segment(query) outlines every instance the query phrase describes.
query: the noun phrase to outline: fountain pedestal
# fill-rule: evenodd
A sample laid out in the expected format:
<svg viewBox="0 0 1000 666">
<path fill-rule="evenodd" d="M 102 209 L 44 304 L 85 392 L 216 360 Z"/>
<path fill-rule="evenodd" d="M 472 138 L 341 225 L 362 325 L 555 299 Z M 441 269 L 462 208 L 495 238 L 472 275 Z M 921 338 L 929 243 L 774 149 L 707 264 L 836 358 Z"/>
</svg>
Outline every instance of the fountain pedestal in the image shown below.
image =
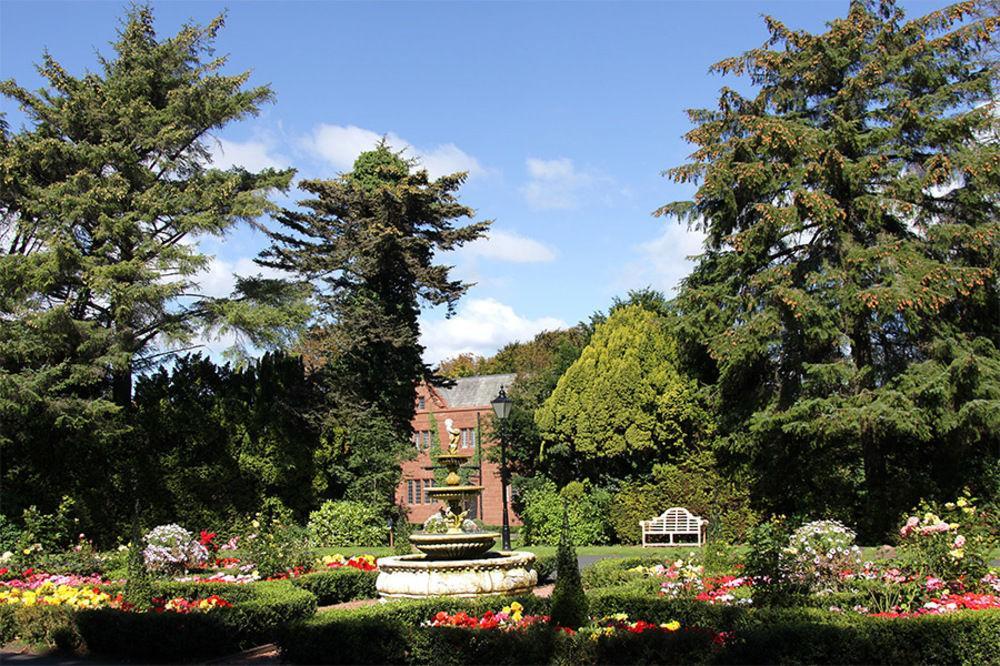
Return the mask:
<svg viewBox="0 0 1000 666">
<path fill-rule="evenodd" d="M 457 438 L 453 438 L 449 452 L 441 454 L 438 459 L 449 471 L 443 486 L 428 489 L 427 494 L 448 503 L 440 524 L 442 531 L 418 532 L 410 536 L 410 542 L 422 553 L 380 558 L 376 587 L 382 599 L 415 598 L 440 596 L 463 597 L 497 594 L 520 594 L 530 592 L 537 583 L 537 574 L 532 567 L 536 556 L 525 552 L 488 552 L 500 534 L 463 529 L 466 524 L 464 506 L 466 500 L 476 498 L 483 490 L 482 486 L 462 485 L 457 469 L 472 455 L 457 452 Z M 450 419 L 445 423 L 449 433 L 453 434 Z"/>
</svg>

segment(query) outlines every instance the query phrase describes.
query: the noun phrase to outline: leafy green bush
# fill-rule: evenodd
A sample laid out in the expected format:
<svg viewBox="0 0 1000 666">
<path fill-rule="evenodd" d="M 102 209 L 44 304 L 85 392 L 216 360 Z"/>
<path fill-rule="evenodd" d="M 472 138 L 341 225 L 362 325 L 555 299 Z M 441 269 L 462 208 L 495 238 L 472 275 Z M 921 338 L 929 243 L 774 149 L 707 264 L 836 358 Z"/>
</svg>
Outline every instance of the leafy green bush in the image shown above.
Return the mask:
<svg viewBox="0 0 1000 666">
<path fill-rule="evenodd" d="M 989 518 L 985 519 L 975 504 L 976 500 L 966 492 L 955 501 L 940 505 L 924 503 L 909 516 L 900 530 L 901 543 L 900 550 L 901 560 L 907 568 L 923 576 L 935 576 L 947 581 L 979 581 L 988 571 L 989 554 L 997 542 L 990 528 Z"/>
<path fill-rule="evenodd" d="M 275 576 L 296 567 L 308 565 L 312 559 L 312 552 L 306 530 L 292 523 L 288 523 L 276 516 L 269 520 L 262 514 L 258 514 L 251 526 L 258 531 L 244 538 L 241 544 L 245 551 L 249 560 L 253 563 L 258 574 L 263 578 Z"/>
<path fill-rule="evenodd" d="M 754 598 L 756 603 L 763 605 L 789 605 L 798 601 L 808 590 L 808 585 L 803 581 L 789 575 L 789 554 L 787 550 L 792 530 L 784 516 L 776 516 L 755 527 L 750 533 L 748 543 L 749 550 L 745 562 L 745 573 L 750 576 L 768 579 L 770 582 L 755 589 Z"/>
<path fill-rule="evenodd" d="M 43 552 L 50 553 L 59 551 L 71 544 L 76 535 L 76 528 L 79 522 L 78 518 L 74 517 L 76 506 L 75 500 L 64 495 L 55 513 L 51 514 L 42 513 L 36 506 L 31 506 L 23 511 L 22 519 L 23 527 L 19 549 L 36 544 L 40 545 Z"/>
<path fill-rule="evenodd" d="M 631 557 L 627 558 L 610 558 L 597 561 L 582 572 L 582 584 L 588 591 L 598 589 L 619 586 L 636 580 L 645 578 L 645 574 L 629 570 L 640 566 L 644 567 L 662 563 L 663 559 L 651 557 Z"/>
<path fill-rule="evenodd" d="M 357 599 L 374 598 L 378 596 L 375 584 L 378 575 L 377 571 L 364 571 L 351 567 L 342 568 L 311 573 L 292 579 L 292 583 L 298 587 L 305 589 L 314 595 L 320 605 L 331 605 Z"/>
<path fill-rule="evenodd" d="M 21 542 L 22 530 L 19 526 L 3 514 L 0 514 L 0 553 L 15 550 Z"/>
<path fill-rule="evenodd" d="M 522 479 L 520 483 L 521 502 L 523 506 L 520 515 L 524 525 L 521 534 L 524 545 L 558 545 L 560 535 L 563 500 L 570 503 L 569 518 L 571 536 L 575 545 L 591 545 L 606 544 L 610 542 L 610 531 L 607 517 L 611 498 L 607 491 L 579 482 L 571 482 L 558 492 L 554 483 L 546 479 Z"/>
<path fill-rule="evenodd" d="M 307 528 L 316 545 L 322 547 L 362 546 L 367 547 L 386 545 L 387 537 L 385 519 L 378 507 L 366 503 L 353 501 L 326 501 L 318 510 L 311 513 Z"/>
<path fill-rule="evenodd" d="M 86 610 L 75 613 L 75 626 L 87 650 L 92 653 L 146 661 L 168 661 L 189 660 L 233 652 L 272 640 L 279 629 L 290 622 L 307 618 L 314 614 L 317 601 L 312 594 L 285 581 L 273 581 L 240 586 L 223 584 L 159 584 L 154 587 L 156 594 L 171 597 L 203 598 L 215 593 L 234 604 L 232 608 L 219 609 L 206 613 L 130 613 L 109 609 Z"/>
<path fill-rule="evenodd" d="M 677 465 L 654 465 L 651 481 L 626 482 L 615 495 L 610 506 L 609 521 L 619 542 L 626 544 L 641 543 L 640 521 L 647 520 L 674 506 L 684 507 L 709 521 L 708 528 L 709 541 L 720 539 L 730 543 L 739 543 L 745 540 L 750 529 L 759 522 L 759 517 L 751 508 L 749 495 L 745 485 L 719 475 L 714 457 L 709 451 L 695 454 Z"/>
</svg>

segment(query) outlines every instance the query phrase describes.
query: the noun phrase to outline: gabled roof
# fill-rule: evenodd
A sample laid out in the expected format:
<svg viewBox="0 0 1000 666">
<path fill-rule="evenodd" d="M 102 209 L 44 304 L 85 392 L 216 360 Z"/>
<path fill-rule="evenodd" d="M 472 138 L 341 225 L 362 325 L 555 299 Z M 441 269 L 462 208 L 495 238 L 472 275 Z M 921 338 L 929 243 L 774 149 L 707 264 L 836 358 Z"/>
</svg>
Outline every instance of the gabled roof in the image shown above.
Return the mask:
<svg viewBox="0 0 1000 666">
<path fill-rule="evenodd" d="M 517 377 L 515 373 L 487 375 L 458 378 L 450 389 L 441 387 L 434 389 L 444 400 L 448 407 L 458 408 L 467 407 L 488 407 L 490 403 L 498 394 L 501 386 L 509 389 Z"/>
</svg>

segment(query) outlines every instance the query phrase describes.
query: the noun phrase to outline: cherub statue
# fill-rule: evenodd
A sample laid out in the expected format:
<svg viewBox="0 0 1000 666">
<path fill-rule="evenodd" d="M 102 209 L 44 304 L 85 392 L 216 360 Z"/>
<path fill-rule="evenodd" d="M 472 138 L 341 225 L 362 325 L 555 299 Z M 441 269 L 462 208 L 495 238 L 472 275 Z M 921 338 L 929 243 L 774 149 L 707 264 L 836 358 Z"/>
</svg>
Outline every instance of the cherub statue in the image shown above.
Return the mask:
<svg viewBox="0 0 1000 666">
<path fill-rule="evenodd" d="M 449 452 L 453 453 L 457 451 L 459 447 L 459 439 L 462 431 L 454 427 L 453 419 L 449 418 L 445 420 L 445 427 L 449 437 Z"/>
</svg>

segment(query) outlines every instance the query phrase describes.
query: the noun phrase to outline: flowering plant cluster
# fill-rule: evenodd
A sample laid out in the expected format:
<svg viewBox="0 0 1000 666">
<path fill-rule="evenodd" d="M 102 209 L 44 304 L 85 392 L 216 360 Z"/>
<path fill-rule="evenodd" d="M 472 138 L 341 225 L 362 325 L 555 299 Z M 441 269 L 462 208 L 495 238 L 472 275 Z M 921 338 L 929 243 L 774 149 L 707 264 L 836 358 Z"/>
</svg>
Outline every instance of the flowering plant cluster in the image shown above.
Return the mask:
<svg viewBox="0 0 1000 666">
<path fill-rule="evenodd" d="M 146 566 L 152 570 L 164 571 L 179 570 L 204 566 L 209 560 L 208 550 L 200 541 L 193 538 L 190 532 L 176 524 L 160 525 L 147 533 L 143 540 L 146 545 L 143 551 L 143 555 Z"/>
<path fill-rule="evenodd" d="M 34 590 L 46 585 L 78 587 L 85 586 L 95 586 L 109 583 L 102 576 L 95 574 L 84 576 L 73 574 L 52 574 L 37 572 L 29 569 L 19 578 L 0 581 L 0 587 L 16 588 Z"/>
<path fill-rule="evenodd" d="M 218 609 L 232 607 L 231 603 L 222 598 L 217 595 L 212 595 L 206 598 L 189 600 L 179 597 L 173 598 L 168 600 L 160 598 L 154 598 L 152 610 L 159 613 L 168 612 L 172 612 L 180 614 L 184 614 L 200 612 L 207 612 Z"/>
<path fill-rule="evenodd" d="M 318 566 L 334 569 L 344 567 L 352 567 L 364 571 L 377 571 L 378 569 L 375 556 L 368 554 L 355 556 L 348 558 L 341 554 L 337 554 L 324 556 L 316 561 Z"/>
<path fill-rule="evenodd" d="M 861 564 L 861 551 L 855 544 L 856 533 L 836 520 L 821 520 L 807 523 L 798 528 L 791 534 L 787 547 L 783 549 L 784 558 L 783 567 L 791 579 L 815 589 L 829 589 L 836 586 L 840 579 L 840 573 L 846 569 L 855 568 Z"/>
<path fill-rule="evenodd" d="M 219 572 L 206 575 L 196 575 L 179 577 L 174 579 L 178 582 L 211 583 L 248 584 L 261 580 L 259 575 L 252 573 L 244 573 L 230 574 Z"/>
<path fill-rule="evenodd" d="M 679 630 L 681 626 L 679 621 L 675 620 L 659 624 L 643 620 L 631 621 L 626 613 L 618 613 L 613 615 L 604 617 L 579 630 L 579 634 L 587 636 L 592 640 L 597 641 L 604 637 L 609 637 L 624 633 L 635 634 L 640 634 L 650 631 L 675 632 Z"/>
<path fill-rule="evenodd" d="M 514 602 L 508 606 L 503 607 L 499 612 L 488 611 L 479 617 L 461 611 L 451 614 L 441 610 L 430 620 L 424 622 L 422 626 L 435 627 L 460 627 L 476 629 L 497 630 L 509 631 L 523 629 L 529 626 L 540 623 L 547 623 L 551 620 L 547 615 L 523 615 L 523 605 L 518 602 Z"/>
<path fill-rule="evenodd" d="M 73 608 L 97 608 L 117 605 L 121 603 L 121 594 L 114 597 L 95 586 L 76 586 L 64 584 L 54 584 L 49 580 L 36 587 L 28 587 L 6 586 L 0 590 L 0 605 L 43 606 L 67 606 Z"/>
<path fill-rule="evenodd" d="M 981 524 L 973 498 L 966 493 L 954 502 L 949 502 L 940 507 L 924 504 L 916 515 L 909 516 L 899 530 L 901 542 L 901 556 L 907 567 L 921 574 L 938 576 L 950 582 L 976 580 L 981 579 L 987 572 L 987 553 L 991 547 L 989 531 Z"/>
<path fill-rule="evenodd" d="M 863 605 L 854 606 L 851 610 L 855 612 L 875 617 L 898 618 L 918 617 L 924 615 L 939 615 L 951 613 L 960 610 L 995 610 L 1000 609 L 1000 596 L 989 594 L 981 594 L 973 592 L 966 592 L 959 594 L 948 593 L 930 599 L 915 608 L 903 606 L 898 606 L 885 610 L 873 609 Z M 836 612 L 842 612 L 841 608 L 832 605 L 829 610 Z"/>
</svg>

